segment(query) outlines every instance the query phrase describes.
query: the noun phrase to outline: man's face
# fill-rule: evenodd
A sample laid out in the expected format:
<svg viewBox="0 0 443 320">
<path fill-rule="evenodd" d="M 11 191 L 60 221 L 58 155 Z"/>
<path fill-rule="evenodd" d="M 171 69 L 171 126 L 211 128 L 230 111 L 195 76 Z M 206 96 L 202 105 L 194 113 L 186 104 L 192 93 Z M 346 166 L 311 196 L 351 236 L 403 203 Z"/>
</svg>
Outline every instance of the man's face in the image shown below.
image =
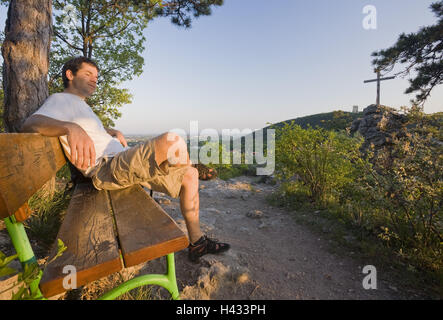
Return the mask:
<svg viewBox="0 0 443 320">
<path fill-rule="evenodd" d="M 97 69 L 92 65 L 83 62 L 80 67 L 75 76 L 69 69 L 66 75 L 71 82 L 69 86 L 74 89 L 83 96 L 87 97 L 91 96 L 94 92 L 96 88 L 97 83 L 98 73 Z"/>
</svg>

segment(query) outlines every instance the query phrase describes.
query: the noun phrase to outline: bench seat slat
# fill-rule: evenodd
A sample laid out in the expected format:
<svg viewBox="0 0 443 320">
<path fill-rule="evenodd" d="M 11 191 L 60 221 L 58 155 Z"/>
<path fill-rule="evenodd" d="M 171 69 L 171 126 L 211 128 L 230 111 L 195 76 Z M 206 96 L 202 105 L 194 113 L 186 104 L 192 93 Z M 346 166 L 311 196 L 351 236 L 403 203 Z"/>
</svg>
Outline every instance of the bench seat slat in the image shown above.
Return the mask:
<svg viewBox="0 0 443 320">
<path fill-rule="evenodd" d="M 78 287 L 121 270 L 122 268 L 117 239 L 115 233 L 113 219 L 105 191 L 98 191 L 89 183 L 83 183 L 77 185 L 71 200 L 63 222 L 56 239 L 61 239 L 67 248 L 64 254 L 48 265 L 44 271 L 40 286 L 41 291 L 46 298 L 66 291 L 63 287 L 63 280 L 68 274 L 63 274 L 63 268 L 68 265 L 75 266 L 77 273 L 77 287 Z M 49 259 L 55 255 L 57 248 L 57 240 L 53 248 Z"/>
<path fill-rule="evenodd" d="M 125 266 L 128 267 L 161 257 L 167 254 L 181 250 L 188 246 L 188 239 L 175 222 L 148 194 L 139 184 L 125 189 L 110 191 L 110 196 L 116 222 L 121 249 Z"/>
</svg>

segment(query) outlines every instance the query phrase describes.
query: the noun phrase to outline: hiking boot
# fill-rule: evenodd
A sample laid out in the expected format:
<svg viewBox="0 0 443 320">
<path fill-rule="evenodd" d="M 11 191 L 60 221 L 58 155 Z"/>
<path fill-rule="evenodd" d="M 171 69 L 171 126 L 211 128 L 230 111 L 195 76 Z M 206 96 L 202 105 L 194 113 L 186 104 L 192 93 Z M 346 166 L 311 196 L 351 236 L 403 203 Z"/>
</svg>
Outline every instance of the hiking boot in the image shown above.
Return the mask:
<svg viewBox="0 0 443 320">
<path fill-rule="evenodd" d="M 209 253 L 212 254 L 217 254 L 229 250 L 230 245 L 226 243 L 221 243 L 216 239 L 211 239 L 206 236 L 202 236 L 198 241 L 193 244 L 190 244 L 188 248 L 188 255 L 189 259 L 193 262 L 198 262 L 199 258 L 204 255 Z"/>
<path fill-rule="evenodd" d="M 193 164 L 192 166 L 198 170 L 199 178 L 201 180 L 211 180 L 216 178 L 217 176 L 217 172 L 214 168 L 210 168 L 207 166 L 203 164 Z"/>
</svg>

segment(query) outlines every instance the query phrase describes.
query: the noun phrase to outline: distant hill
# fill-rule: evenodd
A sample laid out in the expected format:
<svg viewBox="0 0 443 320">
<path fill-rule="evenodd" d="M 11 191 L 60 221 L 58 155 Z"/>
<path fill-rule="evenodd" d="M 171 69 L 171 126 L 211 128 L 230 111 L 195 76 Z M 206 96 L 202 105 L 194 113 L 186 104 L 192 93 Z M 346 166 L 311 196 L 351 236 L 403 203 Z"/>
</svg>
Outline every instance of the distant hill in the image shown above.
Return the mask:
<svg viewBox="0 0 443 320">
<path fill-rule="evenodd" d="M 339 110 L 334 112 L 323 113 L 306 116 L 288 120 L 273 124 L 263 129 L 275 128 L 274 129 L 283 127 L 287 123 L 291 123 L 293 120 L 295 124 L 299 125 L 305 130 L 309 125 L 313 128 L 320 127 L 329 130 L 345 130 L 348 126 L 349 128 L 354 120 L 363 116 L 363 112 L 353 113 Z"/>
<path fill-rule="evenodd" d="M 313 128 L 319 127 L 328 130 L 337 130 L 335 131 L 344 130 L 350 126 L 355 119 L 363 117 L 363 112 L 359 112 L 355 113 L 338 110 L 332 112 L 316 114 L 297 118 L 283 121 L 278 123 L 273 124 L 264 128 L 263 139 L 265 146 L 266 144 L 266 129 L 277 129 L 283 127 L 286 123 L 290 124 L 292 121 L 296 124 L 300 125 L 304 129 L 308 128 L 309 125 Z M 241 137 L 241 143 L 243 149 L 244 147 L 245 137 Z M 252 132 L 253 136 L 256 135 Z"/>
</svg>

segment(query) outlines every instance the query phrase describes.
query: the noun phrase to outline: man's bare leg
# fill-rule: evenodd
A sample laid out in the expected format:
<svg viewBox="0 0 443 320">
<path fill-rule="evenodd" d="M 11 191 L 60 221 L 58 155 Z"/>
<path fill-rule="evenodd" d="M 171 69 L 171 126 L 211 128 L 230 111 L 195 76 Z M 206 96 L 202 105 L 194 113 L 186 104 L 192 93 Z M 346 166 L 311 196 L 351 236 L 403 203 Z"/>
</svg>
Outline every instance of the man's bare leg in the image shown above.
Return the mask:
<svg viewBox="0 0 443 320">
<path fill-rule="evenodd" d="M 199 216 L 199 196 L 198 171 L 194 168 L 189 166 L 188 170 L 184 176 L 180 193 L 180 204 L 181 212 L 185 220 L 191 244 L 194 243 L 201 238 L 203 234 L 200 229 Z"/>
<path fill-rule="evenodd" d="M 188 252 L 189 259 L 196 263 L 200 257 L 208 253 L 217 254 L 229 250 L 230 245 L 226 243 L 222 243 L 217 240 L 209 238 L 203 235 L 200 229 L 199 216 L 199 189 L 198 170 L 191 165 L 187 151 L 186 142 L 179 136 L 171 133 L 167 133 L 160 136 L 155 139 L 155 159 L 161 168 L 163 165 L 176 166 L 189 166 L 185 174 L 182 183 L 180 193 L 180 203 L 181 211 L 187 227 L 189 239 L 191 243 Z M 176 161 L 171 164 L 171 158 Z"/>
<path fill-rule="evenodd" d="M 188 153 L 187 152 L 186 144 L 182 138 L 172 133 L 166 133 L 155 138 L 155 156 L 157 164 L 161 167 L 166 165 L 173 166 L 189 166 L 187 171 L 184 176 L 180 192 L 180 204 L 181 212 L 184 218 L 187 228 L 190 242 L 193 243 L 200 239 L 202 235 L 200 228 L 199 217 L 199 196 L 198 187 L 199 189 L 198 173 L 197 169 L 191 167 Z M 174 164 L 168 163 L 171 159 L 171 154 L 176 157 Z"/>
</svg>

